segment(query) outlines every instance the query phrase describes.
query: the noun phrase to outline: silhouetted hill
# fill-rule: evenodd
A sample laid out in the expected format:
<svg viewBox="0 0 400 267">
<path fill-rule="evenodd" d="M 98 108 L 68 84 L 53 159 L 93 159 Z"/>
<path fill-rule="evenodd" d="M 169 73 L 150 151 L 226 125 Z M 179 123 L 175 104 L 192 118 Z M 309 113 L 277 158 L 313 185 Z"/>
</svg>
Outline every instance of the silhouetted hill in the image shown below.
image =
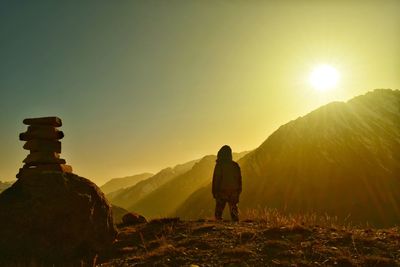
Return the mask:
<svg viewBox="0 0 400 267">
<path fill-rule="evenodd" d="M 1 192 L 8 188 L 12 185 L 12 182 L 4 182 L 0 181 L 0 192 Z"/>
<path fill-rule="evenodd" d="M 183 203 L 189 196 L 199 188 L 203 187 L 211 181 L 212 177 L 213 167 L 215 164 L 216 156 L 210 155 L 203 158 L 192 167 L 192 169 L 172 179 L 133 205 L 128 208 L 128 210 L 138 212 L 138 213 L 150 218 L 165 216 L 169 215 L 175 211 L 177 207 Z M 241 153 L 233 153 L 233 157 L 235 160 L 239 159 L 249 152 L 243 152 Z"/>
<path fill-rule="evenodd" d="M 120 178 L 114 178 L 110 180 L 100 187 L 101 190 L 106 194 L 122 189 L 133 186 L 134 185 L 141 181 L 146 179 L 154 175 L 155 174 L 149 173 L 141 173 L 143 174 L 139 174 L 131 176 Z"/>
<path fill-rule="evenodd" d="M 272 134 L 268 138 L 262 145 L 239 161 L 243 177 L 243 193 L 241 197 L 240 209 L 276 208 L 291 213 L 318 212 L 316 213 L 334 215 L 358 222 L 368 222 L 378 225 L 392 225 L 400 222 L 400 90 L 379 89 L 361 96 L 356 97 L 345 103 L 341 102 L 331 103 L 282 126 Z M 212 216 L 214 203 L 210 193 L 211 189 L 209 185 L 193 193 L 177 211 L 177 215 L 187 218 L 198 218 L 204 216 Z"/>
<path fill-rule="evenodd" d="M 109 201 L 113 204 L 124 208 L 128 208 L 133 205 L 139 200 L 156 189 L 172 179 L 177 176 L 190 170 L 193 166 L 198 160 L 194 160 L 180 165 L 178 165 L 173 168 L 166 168 L 162 170 L 153 176 L 145 180 L 139 182 L 135 185 L 128 188 L 118 190 L 106 195 Z"/>
</svg>

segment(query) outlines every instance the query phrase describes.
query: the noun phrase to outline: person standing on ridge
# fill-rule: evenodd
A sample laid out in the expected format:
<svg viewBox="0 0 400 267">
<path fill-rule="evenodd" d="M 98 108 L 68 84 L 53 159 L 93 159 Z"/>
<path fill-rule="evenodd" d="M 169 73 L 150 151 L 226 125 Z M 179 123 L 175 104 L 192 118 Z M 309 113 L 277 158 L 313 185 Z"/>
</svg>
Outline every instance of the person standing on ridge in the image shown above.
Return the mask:
<svg viewBox="0 0 400 267">
<path fill-rule="evenodd" d="M 217 157 L 216 164 L 214 169 L 212 185 L 212 193 L 215 200 L 216 200 L 215 217 L 216 220 L 222 220 L 223 211 L 227 202 L 228 202 L 230 209 L 230 213 L 232 221 L 239 222 L 239 216 L 238 209 L 237 205 L 239 201 L 239 196 L 242 190 L 242 182 L 241 171 L 239 165 L 232 158 L 232 150 L 228 145 L 224 145 L 218 152 Z"/>
</svg>

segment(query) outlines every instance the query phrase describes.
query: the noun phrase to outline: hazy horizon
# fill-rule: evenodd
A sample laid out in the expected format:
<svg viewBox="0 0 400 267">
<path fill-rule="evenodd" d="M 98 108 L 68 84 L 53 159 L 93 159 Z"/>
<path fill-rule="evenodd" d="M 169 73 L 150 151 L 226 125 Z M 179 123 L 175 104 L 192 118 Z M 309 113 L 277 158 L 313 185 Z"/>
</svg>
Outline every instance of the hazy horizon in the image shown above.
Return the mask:
<svg viewBox="0 0 400 267">
<path fill-rule="evenodd" d="M 75 173 L 102 184 L 111 178 L 131 175 L 143 172 L 156 172 L 163 168 L 213 154 L 224 144 L 228 144 L 237 152 L 256 149 L 277 127 L 332 101 L 344 101 L 377 88 L 400 89 L 400 31 L 400 1 L 321 2 L 309 1 L 235 1 L 229 2 L 175 1 L 168 4 L 162 1 L 146 2 L 123 1 L 116 3 L 98 1 L 94 4 L 75 2 L 60 3 L 44 1 L 40 3 L 4 1 L 0 5 L 0 31 L 2 38 L 0 45 L 0 122 L 1 126 L 0 181 L 13 180 L 28 152 L 22 148 L 24 142 L 18 141 L 18 134 L 26 130 L 21 120 L 28 117 L 59 116 L 63 121 L 62 157 L 73 167 Z M 341 73 L 341 79 L 336 88 L 325 92 L 313 90 L 308 80 L 310 73 L 317 64 L 331 64 Z"/>
</svg>

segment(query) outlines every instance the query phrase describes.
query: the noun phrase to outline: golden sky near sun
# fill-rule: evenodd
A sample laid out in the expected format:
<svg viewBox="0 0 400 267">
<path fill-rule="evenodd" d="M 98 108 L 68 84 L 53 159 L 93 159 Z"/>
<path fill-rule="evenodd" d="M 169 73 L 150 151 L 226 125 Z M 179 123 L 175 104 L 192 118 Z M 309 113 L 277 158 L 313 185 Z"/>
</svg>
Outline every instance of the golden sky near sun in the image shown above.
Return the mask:
<svg viewBox="0 0 400 267">
<path fill-rule="evenodd" d="M 0 10 L 1 57 L 0 70 L 0 123 L 1 127 L 0 180 L 13 180 L 27 153 L 18 139 L 18 133 L 26 130 L 21 120 L 26 117 L 57 115 L 63 119 L 65 136 L 62 155 L 77 173 L 101 184 L 109 178 L 129 175 L 146 171 L 156 172 L 160 169 L 217 152 L 222 145 L 230 144 L 234 151 L 253 150 L 281 125 L 331 101 L 346 100 L 376 88 L 400 88 L 400 1 L 186 1 L 120 2 L 96 1 L 96 5 L 85 3 L 47 3 L 5 4 Z M 315 90 L 309 76 L 321 65 L 327 65 L 336 70 L 339 78 L 331 90 Z"/>
</svg>

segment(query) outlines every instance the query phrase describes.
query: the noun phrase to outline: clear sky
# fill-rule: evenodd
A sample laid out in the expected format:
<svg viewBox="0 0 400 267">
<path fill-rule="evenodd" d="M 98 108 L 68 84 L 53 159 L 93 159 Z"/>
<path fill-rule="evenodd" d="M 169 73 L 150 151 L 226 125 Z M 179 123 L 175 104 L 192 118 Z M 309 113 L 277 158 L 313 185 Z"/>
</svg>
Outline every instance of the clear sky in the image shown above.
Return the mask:
<svg viewBox="0 0 400 267">
<path fill-rule="evenodd" d="M 23 118 L 54 115 L 62 117 L 64 134 L 62 157 L 74 167 L 74 172 L 101 184 L 109 178 L 129 175 L 145 171 L 151 172 L 209 154 L 215 154 L 223 144 L 230 144 L 235 152 L 254 149 L 282 124 L 305 114 L 323 104 L 337 100 L 345 100 L 376 88 L 400 89 L 400 1 L 218 1 L 12 1 L 2 0 L 0 7 L 0 180 L 13 180 L 28 152 L 22 149 L 23 143 L 18 140 L 18 134 L 27 128 L 22 123 Z M 313 90 L 307 78 L 317 64 L 328 64 L 336 68 L 342 77 L 339 84 L 327 93 Z"/>
</svg>

